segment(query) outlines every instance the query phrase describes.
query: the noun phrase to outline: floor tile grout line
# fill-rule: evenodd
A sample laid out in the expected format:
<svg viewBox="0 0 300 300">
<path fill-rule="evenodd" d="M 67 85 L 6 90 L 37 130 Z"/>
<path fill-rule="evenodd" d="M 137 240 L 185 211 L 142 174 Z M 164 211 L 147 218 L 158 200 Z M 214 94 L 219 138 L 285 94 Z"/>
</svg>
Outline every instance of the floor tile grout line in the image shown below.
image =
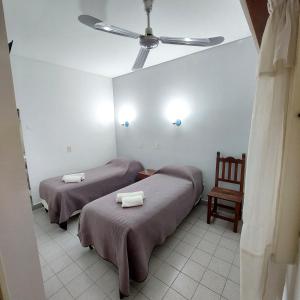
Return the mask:
<svg viewBox="0 0 300 300">
<path fill-rule="evenodd" d="M 62 286 L 58 291 L 48 298 L 46 299 L 50 299 L 60 292 L 62 289 L 66 289 L 69 295 L 74 299 L 74 298 L 69 292 L 66 288 L 65 286 Z"/>
<path fill-rule="evenodd" d="M 175 290 L 170 286 L 168 290 L 167 291 L 167 292 L 162 299 L 163 300 L 165 299 L 166 295 L 167 295 L 169 290 L 173 290 L 180 295 L 184 298 L 184 299 L 189 300 L 177 291 Z"/>
<path fill-rule="evenodd" d="M 197 290 L 200 285 L 201 285 L 207 288 L 220 296 L 221 299 L 222 295 L 222 294 L 226 284 L 227 279 L 225 282 L 225 284 L 222 290 L 222 293 L 221 294 L 217 293 L 205 285 L 201 283 L 202 280 L 206 271 L 208 270 L 220 276 L 221 276 L 221 275 L 209 269 L 209 265 L 212 260 L 212 259 L 214 256 L 214 254 L 212 254 L 211 257 L 211 259 L 202 276 L 202 278 L 197 288 Z M 216 248 L 214 252 L 215 254 L 216 249 L 217 249 L 220 242 L 220 240 L 219 240 L 216 246 Z M 195 292 L 193 295 L 194 296 L 196 292 L 196 289 Z M 222 277 L 224 278 L 223 275 Z"/>
<path fill-rule="evenodd" d="M 63 287 L 64 287 L 64 285 L 61 281 L 57 276 L 55 276 L 56 278 L 61 284 L 62 285 L 60 289 L 59 290 Z M 56 292 L 49 297 L 46 298 L 51 298 L 55 293 L 56 295 Z M 54 277 L 53 275 L 52 279 Z M 47 281 L 48 281 L 48 280 L 47 279 Z"/>
<path fill-rule="evenodd" d="M 177 252 L 174 247 L 174 249 L 171 251 L 175 251 L 176 253 L 181 255 L 185 257 L 186 258 L 188 259 L 187 260 L 181 269 L 179 270 L 175 267 L 171 265 L 165 260 L 164 262 L 170 266 L 178 271 L 178 273 L 176 277 L 169 286 L 161 280 L 155 276 L 155 274 L 151 275 L 153 276 L 158 280 L 162 282 L 164 284 L 168 286 L 168 291 L 172 286 L 172 285 L 176 280 L 180 274 L 181 273 L 187 276 L 191 279 L 196 282 L 198 282 L 194 280 L 194 279 L 190 277 L 186 274 L 182 272 L 183 269 L 187 262 L 189 261 L 190 257 L 187 257 L 183 255 L 182 254 Z M 185 298 L 187 297 L 185 297 L 177 291 L 175 292 L 177 292 L 182 296 Z M 181 241 L 184 242 L 182 237 Z M 162 299 L 167 295 L 165 294 Z M 170 256 L 166 257 L 166 260 L 168 257 Z M 186 231 L 185 228 L 184 230 Z"/>
<path fill-rule="evenodd" d="M 92 280 L 87 274 L 86 271 L 89 267 L 84 270 L 82 270 L 80 266 L 78 266 L 77 261 L 78 259 L 84 255 L 84 254 L 80 256 L 77 260 L 75 260 L 71 257 L 67 255 L 66 251 L 63 247 L 62 249 L 67 256 L 71 259 L 72 263 L 74 263 L 79 267 L 81 271 L 81 273 L 79 274 L 69 282 L 65 285 L 60 279 L 58 276 L 59 273 L 63 271 L 68 267 L 70 266 L 70 264 L 66 266 L 61 270 L 58 272 L 56 272 L 48 265 L 57 258 L 55 258 L 54 257 L 52 261 L 46 263 L 46 267 L 47 266 L 51 269 L 53 273 L 51 277 L 46 280 L 45 282 L 54 277 L 55 276 L 61 283 L 63 288 L 64 286 L 67 290 L 69 294 L 70 293 L 67 287 L 68 284 L 74 279 L 83 273 L 94 283 L 92 284 L 96 284 L 96 281 Z M 57 242 L 54 241 L 56 240 L 50 237 L 52 241 L 58 244 Z M 101 275 L 103 276 L 109 271 L 107 270 L 106 272 Z M 84 290 L 83 293 L 85 292 Z M 58 246 L 60 246 L 59 244 Z"/>
<path fill-rule="evenodd" d="M 180 274 L 181 273 L 185 275 L 197 283 L 197 286 L 191 298 L 193 297 L 196 292 L 197 289 L 200 284 L 205 272 L 207 271 L 208 267 L 209 266 L 204 267 L 203 265 L 199 264 L 200 265 L 205 268 L 205 271 L 203 273 L 199 282 L 196 281 L 192 278 L 186 274 L 181 271 L 185 268 L 184 267 L 188 262 L 190 260 L 193 253 L 188 257 L 188 259 L 184 265 L 179 272 L 179 273 L 170 286 L 171 289 L 171 287 L 174 282 L 178 277 Z M 194 250 L 198 248 L 197 247 L 201 241 L 194 247 Z M 210 255 L 211 257 L 210 262 L 207 264 L 209 265 L 212 259 L 212 256 L 214 255 Z M 176 291 L 185 298 L 179 291 Z M 183 241 L 184 241 L 184 238 L 180 239 Z M 216 247 L 218 246 L 219 242 L 218 243 Z M 206 234 L 208 231 L 207 229 Z M 177 251 L 175 250 L 174 250 L 175 252 Z M 197 263 L 196 261 L 195 263 Z M 204 235 L 205 237 L 205 234 Z"/>
</svg>

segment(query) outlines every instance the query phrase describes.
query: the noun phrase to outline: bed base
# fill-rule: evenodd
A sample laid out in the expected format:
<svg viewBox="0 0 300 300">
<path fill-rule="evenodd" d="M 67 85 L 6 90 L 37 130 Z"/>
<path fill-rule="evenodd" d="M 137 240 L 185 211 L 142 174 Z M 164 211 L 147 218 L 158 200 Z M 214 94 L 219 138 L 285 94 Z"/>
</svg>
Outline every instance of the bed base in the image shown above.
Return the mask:
<svg viewBox="0 0 300 300">
<path fill-rule="evenodd" d="M 66 231 L 68 226 L 67 221 L 64 222 L 59 224 L 58 224 L 60 228 Z"/>
<path fill-rule="evenodd" d="M 123 298 L 129 297 L 121 293 L 121 291 L 119 291 L 120 300 L 121 299 L 125 299 Z"/>
<path fill-rule="evenodd" d="M 47 214 L 48 212 L 48 206 L 47 202 L 43 199 L 41 199 L 41 203 L 44 208 L 46 212 Z M 67 230 L 67 221 L 59 224 L 58 224 L 61 229 L 66 230 Z M 74 212 L 70 217 L 72 217 L 81 213 L 81 210 L 78 210 Z"/>
</svg>

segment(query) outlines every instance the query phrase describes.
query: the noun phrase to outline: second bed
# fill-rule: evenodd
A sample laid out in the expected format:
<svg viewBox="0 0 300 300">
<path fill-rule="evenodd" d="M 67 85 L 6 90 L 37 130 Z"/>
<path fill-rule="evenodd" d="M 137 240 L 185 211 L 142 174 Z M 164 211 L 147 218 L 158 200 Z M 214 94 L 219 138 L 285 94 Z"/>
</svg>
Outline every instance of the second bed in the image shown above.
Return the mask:
<svg viewBox="0 0 300 300">
<path fill-rule="evenodd" d="M 178 226 L 190 212 L 200 197 L 203 190 L 202 175 L 200 170 L 194 167 L 165 167 L 158 171 L 155 175 L 92 202 L 85 206 L 82 211 L 80 218 L 79 231 L 79 236 L 82 246 L 93 246 L 99 255 L 103 258 L 111 262 L 118 268 L 119 274 L 119 288 L 121 296 L 129 296 L 130 279 L 140 282 L 146 280 L 148 273 L 148 265 L 151 254 L 155 246 L 162 244 L 168 236 L 172 234 Z M 128 208 L 122 208 L 116 201 L 116 195 L 120 192 L 131 192 L 140 190 L 144 192 L 145 198 L 143 206 Z"/>
<path fill-rule="evenodd" d="M 143 168 L 140 162 L 134 160 L 122 159 L 115 159 L 102 166 L 85 171 L 85 180 L 78 183 L 64 183 L 61 176 L 45 180 L 40 183 L 39 190 L 43 205 L 49 212 L 49 218 L 51 223 L 58 223 L 62 228 L 66 229 L 67 225 L 67 220 L 75 213 L 80 211 L 82 207 L 92 201 L 135 182 L 137 173 L 143 169 Z"/>
</svg>

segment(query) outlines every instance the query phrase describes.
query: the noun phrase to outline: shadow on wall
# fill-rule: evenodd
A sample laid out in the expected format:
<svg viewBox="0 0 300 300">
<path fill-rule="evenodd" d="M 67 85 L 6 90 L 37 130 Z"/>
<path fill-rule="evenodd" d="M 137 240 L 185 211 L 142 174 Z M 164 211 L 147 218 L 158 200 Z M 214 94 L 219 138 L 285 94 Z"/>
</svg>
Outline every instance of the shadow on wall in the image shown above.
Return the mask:
<svg viewBox="0 0 300 300">
<path fill-rule="evenodd" d="M 98 18 L 102 20 L 105 20 L 107 16 L 107 10 L 108 0 L 80 0 L 80 8 L 82 12 L 82 14 L 85 14 L 93 16 Z"/>
</svg>

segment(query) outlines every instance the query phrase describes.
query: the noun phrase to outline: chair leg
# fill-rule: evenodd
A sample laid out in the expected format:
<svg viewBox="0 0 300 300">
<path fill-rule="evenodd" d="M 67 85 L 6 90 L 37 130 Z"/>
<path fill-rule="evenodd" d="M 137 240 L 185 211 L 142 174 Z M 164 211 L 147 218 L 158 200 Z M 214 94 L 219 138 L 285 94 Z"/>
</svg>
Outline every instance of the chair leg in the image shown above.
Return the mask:
<svg viewBox="0 0 300 300">
<path fill-rule="evenodd" d="M 240 217 L 241 206 L 240 203 L 236 203 L 235 206 L 235 213 L 234 224 L 234 228 L 233 230 L 236 234 L 238 230 L 238 226 Z"/>
<path fill-rule="evenodd" d="M 243 219 L 242 218 L 243 204 L 244 203 L 241 203 L 240 208 L 239 216 L 239 220 Z"/>
<path fill-rule="evenodd" d="M 218 202 L 218 198 L 214 198 L 213 213 L 217 213 Z"/>
<path fill-rule="evenodd" d="M 210 224 L 211 220 L 211 216 L 212 202 L 212 197 L 210 196 L 208 196 L 208 200 L 207 215 L 207 224 Z"/>
</svg>

